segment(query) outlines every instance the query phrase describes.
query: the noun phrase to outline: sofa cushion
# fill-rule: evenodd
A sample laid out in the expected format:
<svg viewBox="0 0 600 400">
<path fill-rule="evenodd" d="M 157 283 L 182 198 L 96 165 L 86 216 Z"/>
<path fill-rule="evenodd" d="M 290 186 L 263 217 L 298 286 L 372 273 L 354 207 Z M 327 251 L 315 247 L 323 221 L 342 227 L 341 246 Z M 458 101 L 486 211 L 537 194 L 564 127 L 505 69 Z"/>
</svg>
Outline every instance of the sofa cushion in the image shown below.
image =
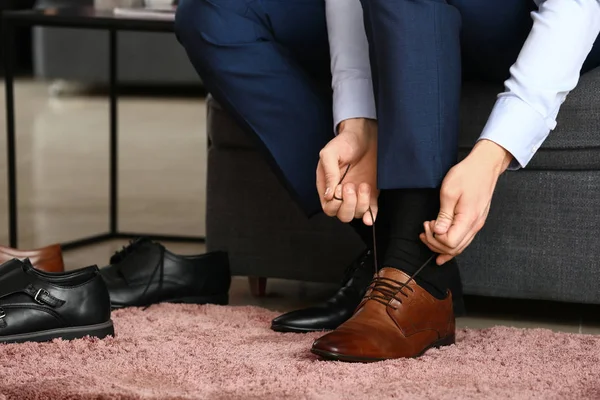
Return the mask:
<svg viewBox="0 0 600 400">
<path fill-rule="evenodd" d="M 207 133 L 211 146 L 218 147 L 237 148 L 252 149 L 256 148 L 256 144 L 253 139 L 240 128 L 238 123 L 233 119 L 210 94 L 207 99 Z"/>
<path fill-rule="evenodd" d="M 567 170 L 575 170 L 579 169 L 594 170 L 600 169 L 600 67 L 581 77 L 579 85 L 571 92 L 562 106 L 557 121 L 557 127 L 550 135 L 528 165 L 526 169 Z M 502 89 L 502 85 L 498 85 L 475 83 L 464 84 L 462 96 L 461 113 L 461 135 L 459 139 L 459 144 L 462 156 L 466 154 L 476 141 L 484 127 L 498 94 Z"/>
</svg>

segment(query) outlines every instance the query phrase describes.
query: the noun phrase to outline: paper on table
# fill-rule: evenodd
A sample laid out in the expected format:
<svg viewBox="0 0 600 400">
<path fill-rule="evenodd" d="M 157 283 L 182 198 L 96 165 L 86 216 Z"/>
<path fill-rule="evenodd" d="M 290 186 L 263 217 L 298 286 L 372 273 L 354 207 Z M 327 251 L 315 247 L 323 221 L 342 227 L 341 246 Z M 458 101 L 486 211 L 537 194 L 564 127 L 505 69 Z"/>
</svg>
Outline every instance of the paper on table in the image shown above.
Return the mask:
<svg viewBox="0 0 600 400">
<path fill-rule="evenodd" d="M 150 7 L 130 8 L 118 7 L 113 10 L 114 14 L 118 16 L 148 19 L 173 20 L 175 19 L 175 15 L 176 7 Z"/>
<path fill-rule="evenodd" d="M 118 7 L 123 8 L 132 8 L 143 7 L 146 5 L 144 0 L 94 0 L 93 4 L 95 9 L 102 10 L 112 10 Z"/>
</svg>

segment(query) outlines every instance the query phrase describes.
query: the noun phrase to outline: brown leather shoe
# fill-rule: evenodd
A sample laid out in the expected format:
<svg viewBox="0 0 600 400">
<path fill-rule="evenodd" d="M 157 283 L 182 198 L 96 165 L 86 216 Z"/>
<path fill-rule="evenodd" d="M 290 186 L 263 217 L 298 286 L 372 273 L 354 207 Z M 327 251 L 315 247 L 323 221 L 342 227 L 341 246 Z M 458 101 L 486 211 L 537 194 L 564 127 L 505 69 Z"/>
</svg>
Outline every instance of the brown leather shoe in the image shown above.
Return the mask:
<svg viewBox="0 0 600 400">
<path fill-rule="evenodd" d="M 352 317 L 338 328 L 315 341 L 311 351 L 326 359 L 353 362 L 373 362 L 389 359 L 418 357 L 430 348 L 453 344 L 455 340 L 455 320 L 452 305 L 452 297 L 450 291 L 444 300 L 438 300 L 412 280 L 404 286 L 410 277 L 402 271 L 391 268 L 383 268 L 374 278 L 365 296 Z"/>
<path fill-rule="evenodd" d="M 29 258 L 32 265 L 37 269 L 48 272 L 64 272 L 64 264 L 60 245 L 57 244 L 34 250 L 19 250 L 8 247 L 0 246 L 0 265 L 15 258 L 22 260 L 26 258 Z"/>
</svg>

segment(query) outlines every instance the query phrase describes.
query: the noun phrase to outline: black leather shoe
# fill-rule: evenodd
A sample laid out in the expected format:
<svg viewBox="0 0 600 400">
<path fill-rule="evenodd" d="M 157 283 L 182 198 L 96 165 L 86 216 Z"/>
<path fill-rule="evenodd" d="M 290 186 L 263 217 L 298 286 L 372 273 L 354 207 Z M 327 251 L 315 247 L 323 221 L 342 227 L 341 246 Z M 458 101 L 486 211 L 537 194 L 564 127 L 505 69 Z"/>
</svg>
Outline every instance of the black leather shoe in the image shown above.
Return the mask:
<svg viewBox="0 0 600 400">
<path fill-rule="evenodd" d="M 280 332 L 292 332 L 301 333 L 336 329 L 340 325 L 352 316 L 364 295 L 367 287 L 370 283 L 375 272 L 372 253 L 368 250 L 348 267 L 341 287 L 335 295 L 324 303 L 308 308 L 294 311 L 281 315 L 272 321 L 271 329 Z"/>
<path fill-rule="evenodd" d="M 101 338 L 114 334 L 113 324 L 110 318 L 111 312 L 109 294 L 96 266 L 89 267 L 67 273 L 47 273 L 34 269 L 28 259 L 22 261 L 15 259 L 2 265 L 0 280 L 0 343 L 18 343 L 32 341 L 40 342 L 60 338 L 68 340 L 89 336 Z"/>
<path fill-rule="evenodd" d="M 166 249 L 160 244 L 144 238 L 135 240 L 111 257 L 110 265 L 101 269 L 101 274 L 108 288 L 113 309 L 134 306 L 147 306 L 161 302 L 228 305 L 228 296 L 231 280 L 227 253 L 215 252 L 202 255 L 183 256 L 174 254 Z"/>
</svg>

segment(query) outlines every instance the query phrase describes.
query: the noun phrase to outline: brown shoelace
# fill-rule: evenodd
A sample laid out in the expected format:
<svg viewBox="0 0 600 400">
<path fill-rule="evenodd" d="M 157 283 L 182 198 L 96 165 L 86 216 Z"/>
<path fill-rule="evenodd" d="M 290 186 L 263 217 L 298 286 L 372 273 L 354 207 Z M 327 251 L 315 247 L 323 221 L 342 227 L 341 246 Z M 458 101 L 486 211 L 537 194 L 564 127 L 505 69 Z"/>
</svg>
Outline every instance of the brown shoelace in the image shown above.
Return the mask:
<svg viewBox="0 0 600 400">
<path fill-rule="evenodd" d="M 430 256 L 410 277 L 406 282 L 400 282 L 392 279 L 379 276 L 379 272 L 377 256 L 375 219 L 370 206 L 368 209 L 372 222 L 373 250 L 373 257 L 375 272 L 373 280 L 369 288 L 372 292 L 364 298 L 371 299 L 388 306 L 390 300 L 394 299 L 402 303 L 402 299 L 396 296 L 400 294 L 408 298 L 407 293 L 402 290 L 406 288 L 412 292 L 414 290 L 407 285 L 433 260 L 436 255 L 435 253 Z M 342 183 L 350 169 L 350 165 L 348 165 L 338 185 Z M 344 200 L 334 195 L 333 198 L 339 201 Z"/>
</svg>

